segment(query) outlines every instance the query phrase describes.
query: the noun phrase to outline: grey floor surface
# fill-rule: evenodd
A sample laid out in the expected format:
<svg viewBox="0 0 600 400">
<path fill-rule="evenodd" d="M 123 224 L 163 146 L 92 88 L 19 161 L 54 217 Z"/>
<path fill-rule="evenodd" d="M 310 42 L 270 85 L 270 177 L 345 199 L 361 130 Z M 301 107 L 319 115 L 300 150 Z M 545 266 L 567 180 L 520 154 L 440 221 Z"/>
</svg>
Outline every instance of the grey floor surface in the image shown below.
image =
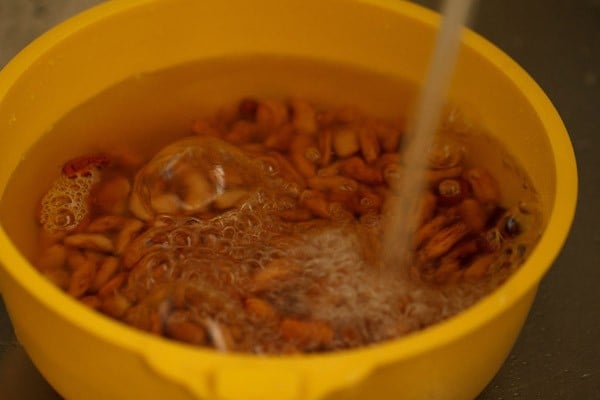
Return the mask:
<svg viewBox="0 0 600 400">
<path fill-rule="evenodd" d="M 536 399 L 600 399 L 600 215 L 599 211 L 600 179 L 600 0 L 483 0 L 471 25 L 474 29 L 500 47 L 524 67 L 547 93 L 561 114 L 570 133 L 578 161 L 580 180 L 579 204 L 573 229 L 562 253 L 540 287 L 539 292 L 526 324 L 510 356 L 495 378 L 477 400 Z M 0 67 L 37 35 L 77 12 L 100 2 L 96 0 L 0 0 Z M 15 338 L 4 307 L 0 300 L 0 399 L 34 399 L 47 400 L 60 398 L 39 374 Z M 438 1 L 419 0 L 422 4 L 436 9 Z"/>
</svg>

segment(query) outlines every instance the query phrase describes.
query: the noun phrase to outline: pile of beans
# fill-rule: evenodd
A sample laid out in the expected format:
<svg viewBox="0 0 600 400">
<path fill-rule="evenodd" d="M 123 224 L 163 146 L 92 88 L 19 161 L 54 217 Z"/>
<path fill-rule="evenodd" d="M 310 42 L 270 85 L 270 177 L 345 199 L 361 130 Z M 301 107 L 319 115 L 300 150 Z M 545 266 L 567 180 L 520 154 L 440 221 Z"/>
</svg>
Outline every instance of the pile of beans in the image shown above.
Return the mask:
<svg viewBox="0 0 600 400">
<path fill-rule="evenodd" d="M 223 282 L 216 272 L 194 288 L 184 283 L 190 277 L 181 254 L 197 257 L 193 250 L 156 257 L 155 250 L 164 248 L 167 241 L 177 249 L 202 246 L 214 252 L 220 238 L 202 230 L 203 224 L 248 204 L 260 193 L 260 181 L 270 181 L 277 189 L 277 206 L 270 211 L 273 220 L 286 226 L 308 226 L 331 223 L 363 225 L 370 250 L 364 253 L 367 263 L 376 264 L 387 202 L 401 196 L 402 188 L 397 178 L 403 169 L 401 142 L 404 136 L 404 124 L 367 116 L 353 108 L 319 109 L 305 100 L 274 101 L 247 98 L 193 124 L 194 138 L 175 143 L 167 150 L 182 155 L 189 144 L 227 149 L 225 157 L 235 156 L 230 165 L 223 161 L 225 181 L 217 185 L 216 178 L 199 172 L 201 162 L 221 163 L 201 154 L 192 162 L 180 163 L 166 174 L 164 170 L 151 170 L 160 177 L 151 182 L 140 177 L 155 165 L 141 160 L 139 154 L 95 154 L 71 160 L 63 166 L 61 179 L 74 187 L 78 179 L 95 182 L 86 194 L 86 217 L 76 221 L 64 214 L 50 215 L 45 206 L 50 200 L 42 200 L 41 254 L 35 266 L 56 285 L 91 308 L 143 330 L 185 342 L 228 350 L 267 352 L 320 351 L 368 344 L 372 340 L 355 332 L 339 331 L 328 322 L 312 318 L 310 314 L 296 315 L 269 300 L 269 290 L 285 281 L 297 279 L 303 267 L 285 259 L 286 244 L 273 245 L 279 252 L 257 268 L 247 267 L 240 282 Z M 440 136 L 428 156 L 427 189 L 421 201 L 410 278 L 427 285 L 441 286 L 486 279 L 523 256 L 525 248 L 506 246 L 523 230 L 516 210 L 502 208 L 499 183 L 484 167 L 466 165 L 463 146 Z M 272 348 L 265 344 L 248 343 L 243 330 L 221 316 L 244 314 L 250 324 L 267 326 L 283 344 Z M 271 241 L 283 244 L 286 230 L 280 236 L 275 225 Z M 391 333 L 393 337 L 423 326 L 401 327 Z M 63 201 L 66 208 L 70 201 L 54 194 L 51 202 Z M 164 227 L 186 235 L 164 234 Z M 251 218 L 252 210 L 243 215 Z"/>
</svg>

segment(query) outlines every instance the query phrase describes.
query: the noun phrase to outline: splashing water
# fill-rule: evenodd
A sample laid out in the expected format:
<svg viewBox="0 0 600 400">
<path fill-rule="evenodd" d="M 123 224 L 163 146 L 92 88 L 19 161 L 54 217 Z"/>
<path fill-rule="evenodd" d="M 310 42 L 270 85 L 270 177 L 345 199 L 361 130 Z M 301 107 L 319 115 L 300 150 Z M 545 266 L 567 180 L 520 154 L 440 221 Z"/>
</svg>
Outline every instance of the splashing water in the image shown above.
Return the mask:
<svg viewBox="0 0 600 400">
<path fill-rule="evenodd" d="M 446 93 L 450 83 L 459 47 L 462 27 L 467 19 L 473 0 L 446 0 L 443 12 L 444 17 L 437 38 L 426 79 L 419 101 L 412 133 L 409 135 L 411 142 L 406 144 L 404 164 L 412 167 L 402 170 L 397 179 L 398 185 L 402 185 L 402 194 L 397 201 L 386 205 L 389 217 L 384 236 L 384 266 L 400 266 L 400 274 L 405 277 L 408 275 L 408 269 L 410 253 L 413 246 L 413 238 L 417 226 L 418 206 L 425 188 L 426 155 L 431 147 L 440 119 Z"/>
</svg>

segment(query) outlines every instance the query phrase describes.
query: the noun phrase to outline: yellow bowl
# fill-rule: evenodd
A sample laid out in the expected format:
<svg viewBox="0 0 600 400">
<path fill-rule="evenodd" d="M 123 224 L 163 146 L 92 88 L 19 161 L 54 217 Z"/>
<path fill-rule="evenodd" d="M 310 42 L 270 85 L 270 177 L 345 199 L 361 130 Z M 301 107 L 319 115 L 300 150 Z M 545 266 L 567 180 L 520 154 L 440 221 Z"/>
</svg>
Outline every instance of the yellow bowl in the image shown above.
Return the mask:
<svg viewBox="0 0 600 400">
<path fill-rule="evenodd" d="M 284 357 L 257 357 L 193 348 L 138 332 L 93 312 L 66 296 L 39 275 L 12 242 L 13 228 L 4 223 L 4 215 L 20 211 L 3 209 L 3 228 L 0 234 L 0 287 L 17 335 L 37 367 L 55 389 L 68 399 L 314 399 L 318 398 L 473 399 L 492 378 L 504 360 L 519 333 L 543 274 L 548 270 L 567 236 L 576 203 L 577 173 L 571 143 L 556 110 L 533 80 L 506 55 L 472 32 L 465 33 L 456 77 L 451 91 L 452 99 L 475 110 L 485 125 L 523 165 L 538 188 L 547 218 L 546 232 L 526 263 L 498 290 L 459 316 L 408 337 L 368 348 L 330 354 Z M 0 183 L 1 191 L 28 149 L 58 120 L 70 110 L 115 83 L 142 72 L 154 71 L 190 61 L 251 54 L 283 55 L 335 62 L 420 82 L 438 23 L 438 15 L 410 3 L 380 0 L 128 0 L 108 2 L 78 16 L 47 33 L 21 52 L 0 74 Z"/>
</svg>

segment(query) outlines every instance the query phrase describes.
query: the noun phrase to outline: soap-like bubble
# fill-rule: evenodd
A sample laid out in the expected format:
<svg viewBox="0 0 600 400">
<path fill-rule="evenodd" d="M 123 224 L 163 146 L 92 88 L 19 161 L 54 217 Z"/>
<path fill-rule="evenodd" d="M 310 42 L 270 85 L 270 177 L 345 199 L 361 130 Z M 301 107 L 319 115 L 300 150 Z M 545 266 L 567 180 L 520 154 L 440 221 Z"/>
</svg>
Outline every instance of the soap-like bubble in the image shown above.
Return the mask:
<svg viewBox="0 0 600 400">
<path fill-rule="evenodd" d="M 70 178 L 62 175 L 55 181 L 50 189 L 42 199 L 40 221 L 46 231 L 53 233 L 64 231 L 70 231 L 76 228 L 84 219 L 89 211 L 89 195 L 92 187 L 99 179 L 99 172 L 92 170 L 88 175 L 78 175 Z"/>
<path fill-rule="evenodd" d="M 136 176 L 133 188 L 131 203 L 142 208 L 132 207 L 132 211 L 144 219 L 162 213 L 168 214 L 193 215 L 208 211 L 213 201 L 220 200 L 219 206 L 226 209 L 229 204 L 221 204 L 228 200 L 222 196 L 231 191 L 254 193 L 264 181 L 264 174 L 261 167 L 237 148 L 219 139 L 208 137 L 192 137 L 181 140 L 162 149 Z"/>
</svg>

